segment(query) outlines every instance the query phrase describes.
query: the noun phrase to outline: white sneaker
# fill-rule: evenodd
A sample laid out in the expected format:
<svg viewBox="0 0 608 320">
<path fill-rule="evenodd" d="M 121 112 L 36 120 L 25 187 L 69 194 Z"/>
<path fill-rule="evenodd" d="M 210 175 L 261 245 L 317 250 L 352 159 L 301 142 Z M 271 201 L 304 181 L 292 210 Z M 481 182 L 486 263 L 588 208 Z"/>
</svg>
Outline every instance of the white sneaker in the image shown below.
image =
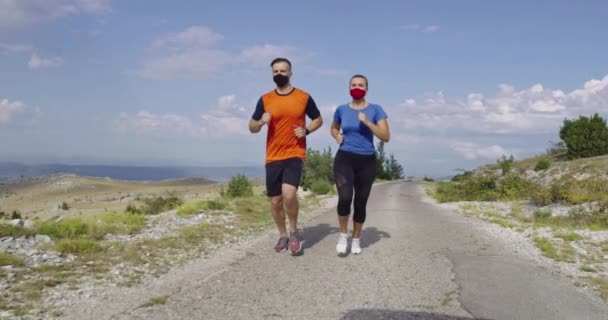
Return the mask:
<svg viewBox="0 0 608 320">
<path fill-rule="evenodd" d="M 348 234 L 342 233 L 340 233 L 337 245 L 336 246 L 336 250 L 338 254 L 345 254 L 347 250 L 348 242 Z"/>
<path fill-rule="evenodd" d="M 354 239 L 353 237 L 351 245 L 351 252 L 354 254 L 359 254 L 361 253 L 360 240 L 361 239 Z"/>
</svg>

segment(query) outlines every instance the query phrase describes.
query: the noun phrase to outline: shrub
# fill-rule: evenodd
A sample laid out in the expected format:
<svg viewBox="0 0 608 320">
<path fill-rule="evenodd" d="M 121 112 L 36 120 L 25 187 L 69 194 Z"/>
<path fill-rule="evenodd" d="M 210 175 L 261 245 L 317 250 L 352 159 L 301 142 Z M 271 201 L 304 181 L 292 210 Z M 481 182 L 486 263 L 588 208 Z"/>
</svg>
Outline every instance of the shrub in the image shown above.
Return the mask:
<svg viewBox="0 0 608 320">
<path fill-rule="evenodd" d="M 330 192 L 332 187 L 332 185 L 328 182 L 324 180 L 317 180 L 312 183 L 311 188 L 312 191 L 317 194 L 326 194 Z"/>
<path fill-rule="evenodd" d="M 552 212 L 548 210 L 535 210 L 533 214 L 535 220 L 546 220 L 552 217 Z"/>
<path fill-rule="evenodd" d="M 502 174 L 505 175 L 511 171 L 513 162 L 514 162 L 514 158 L 512 154 L 508 159 L 504 154 L 500 159 L 496 160 L 499 165 L 502 171 Z"/>
<path fill-rule="evenodd" d="M 166 198 L 161 196 L 155 198 L 149 199 L 145 199 L 143 208 L 141 209 L 144 214 L 151 215 L 158 214 L 162 212 L 176 208 L 183 204 L 182 200 L 175 196 L 170 196 Z"/>
<path fill-rule="evenodd" d="M 141 209 L 136 207 L 136 206 L 129 203 L 125 210 L 125 213 L 134 214 L 141 214 L 143 213 Z"/>
<path fill-rule="evenodd" d="M 455 175 L 451 180 L 455 182 L 463 181 L 472 177 L 473 176 L 473 172 L 471 171 L 466 171 L 466 169 L 463 173 Z"/>
<path fill-rule="evenodd" d="M 535 166 L 534 169 L 534 171 L 542 171 L 547 169 L 550 167 L 551 163 L 549 159 L 544 158 L 540 160 L 539 160 Z"/>
<path fill-rule="evenodd" d="M 501 195 L 502 199 L 516 200 L 517 199 L 525 199 L 529 197 L 538 187 L 532 182 L 518 175 L 514 174 L 510 174 L 500 180 L 498 187 L 498 191 Z"/>
<path fill-rule="evenodd" d="M 564 124 L 560 129 L 560 138 L 565 142 L 567 149 L 566 155 L 569 159 L 590 157 L 608 154 L 608 128 L 605 120 L 596 113 L 591 117 L 580 116 L 578 120 L 564 120 Z"/>
<path fill-rule="evenodd" d="M 240 197 L 253 196 L 253 188 L 250 182 L 247 177 L 241 174 L 232 177 L 228 185 L 228 189 L 226 191 L 226 195 L 233 198 Z"/>
<path fill-rule="evenodd" d="M 22 217 L 19 211 L 17 210 L 13 210 L 12 214 L 11 215 L 11 219 L 22 219 Z"/>
</svg>

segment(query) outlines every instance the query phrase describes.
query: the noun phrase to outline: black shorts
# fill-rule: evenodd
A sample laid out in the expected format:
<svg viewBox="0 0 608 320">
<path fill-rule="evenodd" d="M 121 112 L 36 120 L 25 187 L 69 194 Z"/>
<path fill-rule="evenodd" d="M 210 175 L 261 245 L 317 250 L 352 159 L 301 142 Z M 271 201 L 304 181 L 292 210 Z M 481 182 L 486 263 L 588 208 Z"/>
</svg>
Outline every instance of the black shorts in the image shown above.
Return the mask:
<svg viewBox="0 0 608 320">
<path fill-rule="evenodd" d="M 266 187 L 267 195 L 270 197 L 278 196 L 282 194 L 282 184 L 288 184 L 298 188 L 302 174 L 303 164 L 303 160 L 299 158 L 291 158 L 287 159 L 270 162 L 265 164 L 266 172 Z"/>
</svg>

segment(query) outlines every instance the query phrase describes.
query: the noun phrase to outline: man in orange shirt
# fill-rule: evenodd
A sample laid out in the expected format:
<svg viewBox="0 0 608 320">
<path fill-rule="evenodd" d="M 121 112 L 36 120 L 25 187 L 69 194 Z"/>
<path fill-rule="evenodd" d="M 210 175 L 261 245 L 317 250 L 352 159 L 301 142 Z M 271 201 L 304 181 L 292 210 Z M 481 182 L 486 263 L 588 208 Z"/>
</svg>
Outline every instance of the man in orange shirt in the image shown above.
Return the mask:
<svg viewBox="0 0 608 320">
<path fill-rule="evenodd" d="M 278 229 L 280 237 L 275 247 L 276 252 L 286 252 L 288 245 L 293 255 L 300 252 L 302 245 L 297 230 L 298 207 L 297 190 L 300 182 L 306 151 L 306 136 L 322 126 L 322 117 L 312 97 L 307 93 L 292 86 L 290 82 L 291 73 L 291 62 L 284 58 L 276 58 L 271 63 L 273 78 L 276 85 L 275 89 L 263 95 L 258 102 L 249 124 L 250 133 L 258 133 L 264 125 L 268 125 L 266 149 L 266 186 L 267 194 L 271 200 L 271 212 Z M 286 231 L 284 205 L 286 209 L 289 222 L 289 235 Z M 313 121 L 306 127 L 306 115 Z"/>
</svg>

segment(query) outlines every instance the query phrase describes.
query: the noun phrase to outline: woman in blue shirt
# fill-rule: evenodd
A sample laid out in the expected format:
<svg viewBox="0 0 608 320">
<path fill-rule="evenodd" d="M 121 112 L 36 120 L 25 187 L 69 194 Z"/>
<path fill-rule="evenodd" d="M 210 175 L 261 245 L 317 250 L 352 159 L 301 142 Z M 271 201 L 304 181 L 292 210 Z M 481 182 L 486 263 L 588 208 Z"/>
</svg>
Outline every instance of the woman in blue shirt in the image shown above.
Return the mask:
<svg viewBox="0 0 608 320">
<path fill-rule="evenodd" d="M 368 79 L 362 75 L 354 75 L 350 81 L 351 102 L 340 106 L 336 109 L 331 127 L 331 134 L 340 146 L 335 158 L 333 168 L 336 185 L 339 197 L 337 211 L 339 217 L 340 233 L 336 249 L 339 255 L 347 254 L 348 238 L 347 231 L 351 205 L 354 197 L 353 230 L 351 248 L 353 254 L 361 254 L 360 237 L 362 227 L 366 217 L 366 205 L 376 174 L 376 154 L 373 140 L 374 136 L 385 142 L 389 142 L 390 134 L 386 113 L 380 105 L 368 103 L 365 98 L 368 88 Z"/>
</svg>

